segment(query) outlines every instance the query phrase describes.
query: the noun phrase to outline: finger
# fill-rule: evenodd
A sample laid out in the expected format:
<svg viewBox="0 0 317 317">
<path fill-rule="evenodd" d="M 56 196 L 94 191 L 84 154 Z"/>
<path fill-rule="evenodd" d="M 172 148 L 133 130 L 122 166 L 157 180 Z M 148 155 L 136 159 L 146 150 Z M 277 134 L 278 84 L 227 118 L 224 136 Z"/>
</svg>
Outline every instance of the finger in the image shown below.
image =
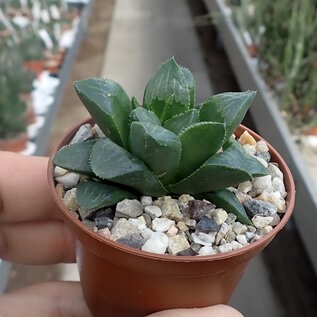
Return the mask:
<svg viewBox="0 0 317 317">
<path fill-rule="evenodd" d="M 28 317 L 72 317 L 92 317 L 85 303 L 79 283 L 71 282 L 51 282 L 32 286 L 0 296 L 0 316 L 7 317 L 15 317 L 19 316 Z"/>
<path fill-rule="evenodd" d="M 31 222 L 12 224 L 4 224 L 0 225 L 0 258 L 10 261 L 26 264 L 51 264 L 63 262 L 73 262 L 75 259 L 75 249 L 73 236 L 69 230 L 63 222 L 54 220 L 56 221 L 45 221 Z"/>
<path fill-rule="evenodd" d="M 58 219 L 57 207 L 51 196 L 47 179 L 47 169 L 48 159 L 39 157 L 29 157 L 7 152 L 0 152 L 0 223 L 26 221 L 31 220 Z"/>
<path fill-rule="evenodd" d="M 232 307 L 224 305 L 217 305 L 209 307 L 194 309 L 180 309 L 164 311 L 149 315 L 148 317 L 243 317 L 243 315 Z"/>
</svg>

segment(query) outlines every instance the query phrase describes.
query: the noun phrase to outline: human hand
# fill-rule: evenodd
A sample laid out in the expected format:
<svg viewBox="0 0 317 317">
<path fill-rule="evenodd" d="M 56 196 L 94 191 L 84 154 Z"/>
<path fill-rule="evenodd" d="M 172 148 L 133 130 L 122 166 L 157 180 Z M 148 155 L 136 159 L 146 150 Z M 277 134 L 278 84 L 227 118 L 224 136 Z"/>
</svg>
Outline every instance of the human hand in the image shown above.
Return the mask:
<svg viewBox="0 0 317 317">
<path fill-rule="evenodd" d="M 75 262 L 75 250 L 73 237 L 56 212 L 56 206 L 51 196 L 46 176 L 48 158 L 26 157 L 11 153 L 0 152 L 0 258 L 13 262 L 28 264 L 45 264 L 66 263 Z M 19 316 L 30 317 L 92 317 L 85 303 L 79 283 L 75 282 L 52 282 L 31 286 L 0 296 L 0 317 L 15 317 Z M 153 314 L 151 317 L 239 317 L 243 316 L 233 308 L 223 305 L 219 305 L 211 307 L 198 309 L 183 309 L 166 311 Z"/>
</svg>

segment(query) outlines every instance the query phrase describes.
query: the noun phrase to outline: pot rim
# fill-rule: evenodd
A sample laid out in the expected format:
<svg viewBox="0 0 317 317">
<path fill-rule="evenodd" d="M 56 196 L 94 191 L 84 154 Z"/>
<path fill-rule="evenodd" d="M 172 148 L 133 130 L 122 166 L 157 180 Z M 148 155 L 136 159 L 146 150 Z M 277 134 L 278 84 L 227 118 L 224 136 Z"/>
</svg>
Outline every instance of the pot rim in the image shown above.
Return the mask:
<svg viewBox="0 0 317 317">
<path fill-rule="evenodd" d="M 274 237 L 285 225 L 288 221 L 293 211 L 295 202 L 295 184 L 291 173 L 285 161 L 272 145 L 270 144 L 259 135 L 243 125 L 241 123 L 237 130 L 242 129 L 249 132 L 256 140 L 264 140 L 269 148 L 269 153 L 275 158 L 274 162 L 278 163 L 280 169 L 282 170 L 284 178 L 284 183 L 289 184 L 289 188 L 287 188 L 287 200 L 286 198 L 287 207 L 279 224 L 273 228 L 273 230 L 259 240 L 241 248 L 233 251 L 218 254 L 201 256 L 179 256 L 163 254 L 158 254 L 140 250 L 120 244 L 107 238 L 92 230 L 71 213 L 63 203 L 61 198 L 58 195 L 55 188 L 54 169 L 53 157 L 58 150 L 70 141 L 72 137 L 81 125 L 93 122 L 92 118 L 88 118 L 71 128 L 59 141 L 53 150 L 49 158 L 47 174 L 49 185 L 53 198 L 57 205 L 59 210 L 73 225 L 77 227 L 87 235 L 110 247 L 117 249 L 119 251 L 132 255 L 158 261 L 169 262 L 203 262 L 223 260 L 223 259 L 237 257 L 258 248 L 259 246 L 268 244 Z"/>
</svg>

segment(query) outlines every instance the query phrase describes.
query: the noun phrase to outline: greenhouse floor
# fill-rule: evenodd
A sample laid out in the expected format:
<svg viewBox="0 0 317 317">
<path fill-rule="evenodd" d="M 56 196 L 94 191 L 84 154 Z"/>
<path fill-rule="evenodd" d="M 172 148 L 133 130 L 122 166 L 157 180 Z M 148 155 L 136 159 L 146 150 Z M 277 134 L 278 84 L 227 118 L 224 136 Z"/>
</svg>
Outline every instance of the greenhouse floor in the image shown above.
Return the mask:
<svg viewBox="0 0 317 317">
<path fill-rule="evenodd" d="M 125 88 L 130 96 L 135 96 L 141 101 L 146 81 L 152 76 L 161 62 L 174 55 L 177 61 L 191 69 L 197 82 L 197 102 L 201 101 L 219 89 L 219 82 L 210 80 L 199 40 L 194 28 L 191 13 L 186 0 L 163 0 L 159 1 L 151 0 L 136 0 L 132 1 L 116 0 L 95 0 L 95 6 L 86 37 L 83 42 L 69 81 L 66 93 L 52 133 L 51 141 L 48 147 L 49 154 L 58 138 L 76 122 L 85 118 L 89 115 L 80 104 L 72 88 L 72 82 L 77 79 L 90 76 L 99 76 L 111 78 L 121 83 Z M 251 262 L 231 300 L 230 304 L 240 310 L 246 316 L 269 317 L 281 317 L 286 316 L 284 307 L 271 283 L 272 277 L 271 273 L 263 259 L 266 254 L 262 253 Z M 66 280 L 78 280 L 77 265 L 65 264 L 50 266 L 30 266 L 14 265 L 11 274 L 8 291 L 40 281 L 61 279 Z M 111 29 L 108 37 L 108 32 L 111 20 Z M 314 316 L 308 312 L 305 316 Z"/>
</svg>

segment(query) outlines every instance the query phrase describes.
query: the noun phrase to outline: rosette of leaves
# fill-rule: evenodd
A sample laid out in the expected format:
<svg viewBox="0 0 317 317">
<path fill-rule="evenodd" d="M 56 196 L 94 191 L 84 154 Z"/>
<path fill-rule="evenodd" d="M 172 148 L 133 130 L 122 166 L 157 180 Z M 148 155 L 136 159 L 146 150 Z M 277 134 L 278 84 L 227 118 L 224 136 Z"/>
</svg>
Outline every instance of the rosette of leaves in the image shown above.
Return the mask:
<svg viewBox="0 0 317 317">
<path fill-rule="evenodd" d="M 77 188 L 77 198 L 80 205 L 87 209 L 92 210 L 115 204 L 124 198 L 143 195 L 150 195 L 154 197 L 187 193 L 216 202 L 218 206 L 238 215 L 240 221 L 249 224 L 249 220 L 241 204 L 226 188 L 251 179 L 255 176 L 262 176 L 268 174 L 267 169 L 257 160 L 247 154 L 238 142 L 231 138 L 246 113 L 254 98 L 256 92 L 250 91 L 235 93 L 223 93 L 212 96 L 200 105 L 195 106 L 195 81 L 190 71 L 178 65 L 173 58 L 163 64 L 155 75 L 146 85 L 142 108 L 134 97 L 130 100 L 123 88 L 113 80 L 88 78 L 75 82 L 75 88 L 79 97 L 93 118 L 105 135 L 105 137 L 66 146 L 59 150 L 54 157 L 54 164 L 80 174 L 89 175 L 91 179 L 81 182 Z"/>
</svg>

